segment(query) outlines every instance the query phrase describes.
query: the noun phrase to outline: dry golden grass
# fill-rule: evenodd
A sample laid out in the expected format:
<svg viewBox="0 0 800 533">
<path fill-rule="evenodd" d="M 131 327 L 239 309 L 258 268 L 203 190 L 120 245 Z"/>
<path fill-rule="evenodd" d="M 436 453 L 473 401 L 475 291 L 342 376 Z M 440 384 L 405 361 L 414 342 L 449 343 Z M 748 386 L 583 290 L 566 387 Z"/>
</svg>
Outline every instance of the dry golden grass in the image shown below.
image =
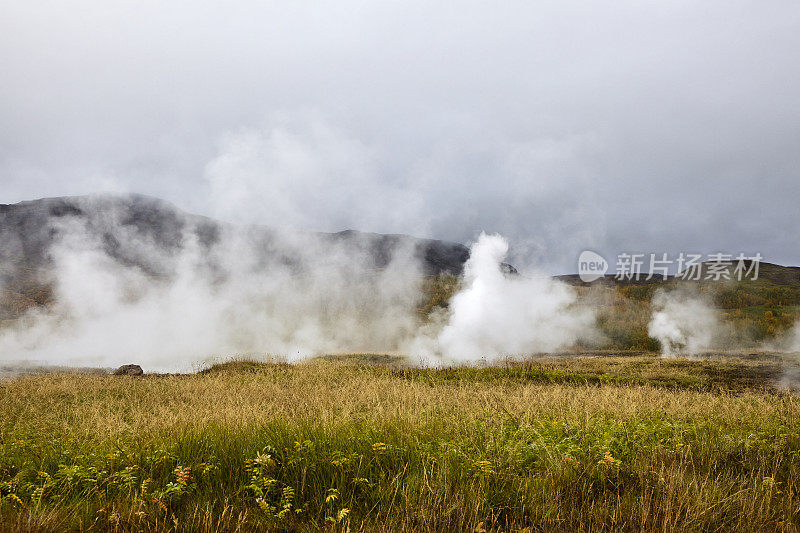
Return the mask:
<svg viewBox="0 0 800 533">
<path fill-rule="evenodd" d="M 2 530 L 218 531 L 345 529 L 438 531 L 605 530 L 796 530 L 800 519 L 797 476 L 800 459 L 800 406 L 796 397 L 769 387 L 781 368 L 775 360 L 662 360 L 651 357 L 554 358 L 505 368 L 407 369 L 321 361 L 293 366 L 235 363 L 195 375 L 134 378 L 90 375 L 27 376 L 0 384 L 0 477 Z"/>
</svg>

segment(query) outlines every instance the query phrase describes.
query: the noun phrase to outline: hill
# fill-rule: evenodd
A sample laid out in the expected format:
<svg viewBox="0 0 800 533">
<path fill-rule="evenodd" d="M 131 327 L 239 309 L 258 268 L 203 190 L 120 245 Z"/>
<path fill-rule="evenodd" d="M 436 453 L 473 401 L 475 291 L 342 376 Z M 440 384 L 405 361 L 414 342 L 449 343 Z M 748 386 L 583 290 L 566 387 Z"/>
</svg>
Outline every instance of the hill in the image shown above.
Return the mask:
<svg viewBox="0 0 800 533">
<path fill-rule="evenodd" d="M 26 310 L 53 304 L 54 255 L 68 238 L 93 245 L 110 263 L 132 269 L 154 280 L 173 276 L 179 252 L 193 246 L 200 269 L 212 279 L 234 276 L 221 264 L 244 249 L 226 246 L 233 241 L 245 243 L 250 262 L 265 273 L 275 266 L 302 274 L 304 269 L 333 264 L 337 271 L 346 270 L 352 285 L 375 272 L 401 277 L 406 270 L 419 268 L 425 278 L 423 300 L 417 303 L 418 315 L 423 321 L 437 309 L 446 308 L 460 285 L 459 277 L 469 256 L 469 249 L 461 244 L 396 235 L 386 235 L 348 230 L 335 233 L 322 233 L 280 230 L 262 226 L 238 226 L 184 212 L 167 202 L 142 195 L 98 195 L 92 196 L 44 199 L 0 206 L 0 325 L 20 317 Z M 616 280 L 612 274 L 591 283 L 584 283 L 576 275 L 556 276 L 578 292 L 578 305 L 586 305 L 596 311 L 597 327 L 603 338 L 590 341 L 584 348 L 658 351 L 660 343 L 648 335 L 648 325 L 653 315 L 652 297 L 660 290 L 686 288 L 714 306 L 724 327 L 725 346 L 752 350 L 778 339 L 786 341 L 800 318 L 800 268 L 761 262 L 757 280 L 734 281 L 705 279 L 708 267 L 702 266 L 699 281 L 684 281 L 673 276 L 663 279 Z M 400 256 L 414 259 L 413 263 L 391 263 Z M 412 290 L 413 285 L 403 285 L 395 294 Z M 328 284 L 327 270 L 317 281 Z M 373 288 L 395 278 L 383 277 Z M 507 272 L 516 272 L 510 265 L 504 265 Z"/>
<path fill-rule="evenodd" d="M 596 286 L 601 285 L 612 286 L 645 286 L 649 285 L 658 286 L 681 281 L 680 276 L 670 275 L 664 278 L 658 274 L 651 279 L 647 279 L 647 272 L 642 272 L 641 277 L 630 279 L 618 279 L 615 274 L 608 274 L 596 280 L 589 282 L 582 281 L 578 274 L 571 274 L 555 276 L 559 280 L 574 286 Z M 752 281 L 760 281 L 778 285 L 800 288 L 800 267 L 779 265 L 762 261 L 758 265 L 757 275 L 754 275 L 754 271 L 742 276 L 743 280 Z M 700 278 L 694 281 L 704 282 L 709 273 L 709 261 L 701 264 L 699 270 L 691 277 Z M 748 260 L 744 260 L 743 265 L 746 270 L 750 270 L 752 263 Z M 731 265 L 731 270 L 737 266 L 735 260 Z M 730 281 L 722 278 L 721 282 Z"/>
<path fill-rule="evenodd" d="M 469 249 L 462 244 L 393 234 L 388 235 L 347 230 L 336 233 L 322 233 L 278 230 L 262 226 L 238 226 L 184 212 L 166 201 L 137 194 L 49 198 L 12 204 L 0 204 L 0 319 L 13 318 L 32 306 L 45 305 L 52 300 L 53 258 L 54 248 L 68 238 L 94 244 L 116 264 L 135 268 L 153 278 L 169 276 L 171 262 L 167 260 L 189 245 L 195 245 L 211 271 L 220 271 L 214 260 L 215 253 L 221 253 L 224 239 L 248 242 L 247 248 L 263 266 L 278 263 L 302 269 L 303 260 L 319 254 L 318 260 L 325 261 L 324 254 L 350 254 L 360 269 L 383 269 L 400 253 L 413 256 L 424 275 L 460 274 L 469 255 Z"/>
</svg>

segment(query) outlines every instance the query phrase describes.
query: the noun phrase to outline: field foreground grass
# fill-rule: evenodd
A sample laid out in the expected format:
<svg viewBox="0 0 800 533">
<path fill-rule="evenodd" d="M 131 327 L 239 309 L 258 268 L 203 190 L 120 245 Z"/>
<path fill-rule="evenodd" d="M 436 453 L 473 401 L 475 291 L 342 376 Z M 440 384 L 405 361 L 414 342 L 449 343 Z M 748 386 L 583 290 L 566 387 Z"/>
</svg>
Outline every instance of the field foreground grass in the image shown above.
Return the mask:
<svg viewBox="0 0 800 533">
<path fill-rule="evenodd" d="M 329 359 L 294 365 L 235 362 L 192 375 L 130 377 L 83 374 L 32 375 L 0 382 L 0 531 L 256 531 L 260 530 L 473 531 L 675 530 L 692 531 L 797 531 L 800 527 L 800 405 L 795 395 L 780 388 L 793 374 L 775 357 L 736 357 L 662 360 L 655 356 L 559 357 L 486 368 L 416 369 Z"/>
</svg>

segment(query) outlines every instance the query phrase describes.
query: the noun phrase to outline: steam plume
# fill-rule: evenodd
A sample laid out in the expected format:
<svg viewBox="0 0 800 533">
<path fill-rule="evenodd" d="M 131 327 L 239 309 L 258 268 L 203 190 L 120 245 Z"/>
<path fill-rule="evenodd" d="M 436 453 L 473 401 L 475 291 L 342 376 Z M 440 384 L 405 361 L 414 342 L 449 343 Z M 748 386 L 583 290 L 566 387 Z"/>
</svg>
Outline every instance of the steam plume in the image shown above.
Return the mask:
<svg viewBox="0 0 800 533">
<path fill-rule="evenodd" d="M 653 313 L 652 318 L 648 326 L 648 334 L 660 342 L 663 356 L 668 357 L 680 355 L 694 355 L 706 349 L 711 348 L 714 337 L 720 326 L 719 319 L 715 310 L 710 304 L 696 294 L 685 291 L 676 291 L 666 292 L 659 290 L 652 299 Z"/>
<path fill-rule="evenodd" d="M 528 278 L 504 273 L 500 266 L 508 251 L 508 242 L 500 235 L 487 235 L 482 233 L 471 249 L 470 257 L 465 266 L 464 288 L 452 298 L 446 324 L 435 339 L 432 349 L 446 361 L 464 362 L 487 361 L 539 352 L 550 352 L 572 345 L 583 335 L 591 331 L 594 318 L 592 312 L 576 307 L 576 295 L 571 288 L 546 276 Z"/>
</svg>

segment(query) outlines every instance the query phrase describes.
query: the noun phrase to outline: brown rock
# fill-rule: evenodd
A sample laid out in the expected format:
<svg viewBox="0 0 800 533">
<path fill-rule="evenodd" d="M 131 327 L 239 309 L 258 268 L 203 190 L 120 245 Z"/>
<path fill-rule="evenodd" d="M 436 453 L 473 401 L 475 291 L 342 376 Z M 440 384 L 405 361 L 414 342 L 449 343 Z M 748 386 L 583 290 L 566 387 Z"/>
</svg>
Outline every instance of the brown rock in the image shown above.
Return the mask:
<svg viewBox="0 0 800 533">
<path fill-rule="evenodd" d="M 114 371 L 114 375 L 142 376 L 144 373 L 142 369 L 139 365 L 132 364 L 128 364 L 120 367 Z"/>
</svg>

